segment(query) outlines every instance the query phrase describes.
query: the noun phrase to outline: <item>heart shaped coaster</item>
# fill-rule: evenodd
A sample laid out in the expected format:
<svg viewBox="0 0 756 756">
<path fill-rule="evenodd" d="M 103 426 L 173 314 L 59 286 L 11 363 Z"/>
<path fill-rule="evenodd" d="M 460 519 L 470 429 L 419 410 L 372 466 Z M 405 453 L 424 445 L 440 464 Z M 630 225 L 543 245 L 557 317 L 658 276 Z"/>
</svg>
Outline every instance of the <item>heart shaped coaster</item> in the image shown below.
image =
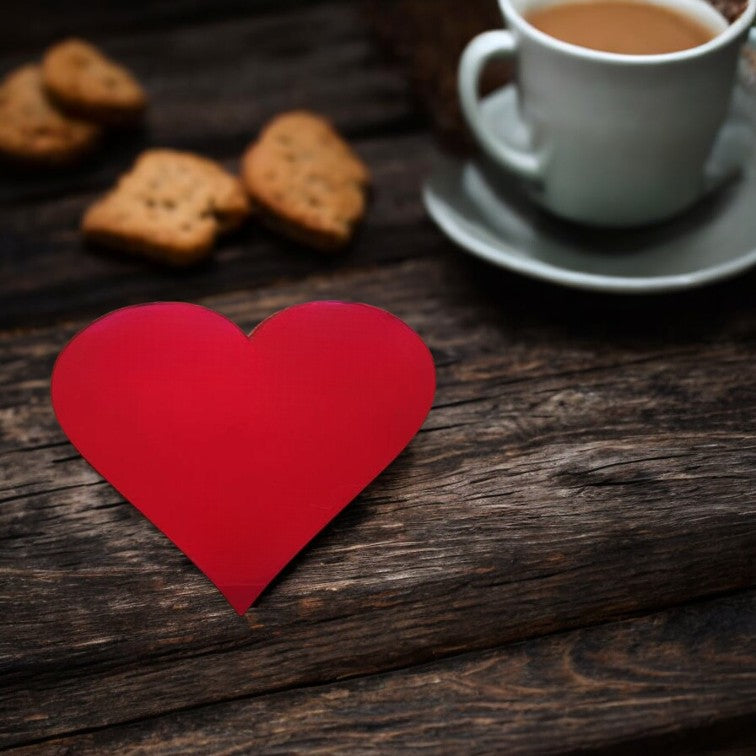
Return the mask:
<svg viewBox="0 0 756 756">
<path fill-rule="evenodd" d="M 419 429 L 432 406 L 436 375 L 430 352 L 417 334 L 395 316 L 369 305 L 334 302 L 313 302 L 288 308 L 267 319 L 247 337 L 232 321 L 208 309 L 187 303 L 160 303 L 127 307 L 104 316 L 76 335 L 58 356 L 51 380 L 52 404 L 61 427 L 83 457 L 202 570 L 241 615 L 286 564 L 402 451 Z"/>
</svg>

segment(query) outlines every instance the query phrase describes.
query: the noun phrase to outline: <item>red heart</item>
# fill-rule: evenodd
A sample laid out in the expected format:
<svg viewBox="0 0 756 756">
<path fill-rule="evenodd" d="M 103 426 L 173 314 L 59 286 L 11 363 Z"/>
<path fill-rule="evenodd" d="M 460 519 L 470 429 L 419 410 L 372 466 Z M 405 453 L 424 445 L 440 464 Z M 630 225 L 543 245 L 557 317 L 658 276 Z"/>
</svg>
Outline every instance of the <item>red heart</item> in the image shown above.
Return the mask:
<svg viewBox="0 0 756 756">
<path fill-rule="evenodd" d="M 61 427 L 83 457 L 166 535 L 209 577 L 239 614 L 244 613 L 278 572 L 339 512 L 395 458 L 419 429 L 431 407 L 436 376 L 431 355 L 417 334 L 393 315 L 368 305 L 333 302 L 314 302 L 285 309 L 262 323 L 249 337 L 223 315 L 188 303 L 161 303 L 128 307 L 101 318 L 74 337 L 58 357 L 52 376 L 52 402 Z"/>
</svg>

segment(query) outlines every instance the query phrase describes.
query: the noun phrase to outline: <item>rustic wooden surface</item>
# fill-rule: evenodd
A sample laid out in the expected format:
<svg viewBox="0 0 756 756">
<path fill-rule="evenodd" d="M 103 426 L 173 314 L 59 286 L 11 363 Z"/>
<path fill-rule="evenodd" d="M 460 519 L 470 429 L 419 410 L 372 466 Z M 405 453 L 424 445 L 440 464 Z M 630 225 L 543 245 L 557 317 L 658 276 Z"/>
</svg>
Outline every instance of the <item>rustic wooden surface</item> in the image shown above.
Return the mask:
<svg viewBox="0 0 756 756">
<path fill-rule="evenodd" d="M 259 4 L 162 0 L 150 5 L 84 3 L 75 15 L 27 4 L 6 12 L 0 29 L 1 71 L 38 54 L 46 43 L 72 30 L 90 36 L 133 67 L 155 98 L 147 126 L 70 173 L 28 175 L 3 169 L 0 192 L 0 746 L 32 752 L 347 752 L 421 749 L 437 752 L 747 752 L 756 746 L 756 361 L 755 273 L 708 289 L 671 296 L 622 299 L 560 290 L 485 267 L 454 249 L 425 218 L 417 191 L 432 151 L 432 137 L 401 72 L 378 50 L 372 30 L 375 6 L 347 2 Z M 93 317 L 115 307 L 158 298 L 190 300 L 218 309 L 248 329 L 275 310 L 312 298 L 346 298 L 389 308 L 417 330 L 432 349 L 438 368 L 437 400 L 424 428 L 401 457 L 304 551 L 243 618 L 237 617 L 207 580 L 74 452 L 55 423 L 48 397 L 50 367 L 66 340 Z M 341 258 L 323 259 L 252 225 L 223 243 L 212 263 L 181 274 L 83 247 L 75 227 L 82 211 L 148 143 L 197 149 L 231 166 L 267 116 L 302 104 L 323 111 L 350 137 L 375 174 L 375 191 L 367 222 L 353 248 Z"/>
</svg>

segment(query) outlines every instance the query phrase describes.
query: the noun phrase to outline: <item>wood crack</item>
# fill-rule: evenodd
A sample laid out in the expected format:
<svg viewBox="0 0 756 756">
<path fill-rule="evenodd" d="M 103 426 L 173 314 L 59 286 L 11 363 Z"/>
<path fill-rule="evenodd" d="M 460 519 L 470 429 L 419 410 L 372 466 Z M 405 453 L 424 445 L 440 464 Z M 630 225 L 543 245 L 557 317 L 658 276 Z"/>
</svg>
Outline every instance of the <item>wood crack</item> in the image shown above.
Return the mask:
<svg viewBox="0 0 756 756">
<path fill-rule="evenodd" d="M 0 499 L 0 504 L 8 503 L 14 501 L 29 498 L 43 494 L 47 495 L 63 491 L 96 486 L 106 485 L 107 481 L 101 480 L 92 482 L 76 484 L 47 489 L 42 492 L 30 492 Z"/>
</svg>

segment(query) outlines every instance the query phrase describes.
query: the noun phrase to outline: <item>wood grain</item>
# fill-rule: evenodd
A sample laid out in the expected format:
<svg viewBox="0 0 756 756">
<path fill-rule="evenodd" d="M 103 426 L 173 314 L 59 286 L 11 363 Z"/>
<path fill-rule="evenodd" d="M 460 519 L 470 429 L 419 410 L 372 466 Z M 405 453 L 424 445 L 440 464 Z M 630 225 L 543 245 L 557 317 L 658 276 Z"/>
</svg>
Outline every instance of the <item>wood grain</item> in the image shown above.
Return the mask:
<svg viewBox="0 0 756 756">
<path fill-rule="evenodd" d="M 34 57 L 51 39 L 73 31 L 88 35 L 137 72 L 156 99 L 145 131 L 114 140 L 103 154 L 70 174 L 0 173 L 0 746 L 82 750 L 279 750 L 395 750 L 424 745 L 434 751 L 497 750 L 499 735 L 511 751 L 613 749 L 618 753 L 749 748 L 754 742 L 753 592 L 756 581 L 756 273 L 703 290 L 662 297 L 617 298 L 561 290 L 492 269 L 456 251 L 425 218 L 418 192 L 433 145 L 402 76 L 379 55 L 361 3 L 322 3 L 160 0 L 148 5 L 85 0 L 74 13 L 35 0 L 3 12 L 1 70 Z M 234 615 L 220 595 L 171 544 L 91 470 L 61 435 L 49 403 L 49 377 L 56 354 L 78 329 L 113 307 L 156 299 L 191 300 L 216 308 L 248 329 L 282 307 L 319 297 L 363 301 L 394 311 L 421 334 L 433 351 L 439 375 L 435 405 L 423 429 L 400 458 L 303 552 L 242 619 Z M 82 211 L 149 144 L 197 149 L 233 168 L 242 149 L 269 114 L 303 104 L 332 116 L 375 173 L 374 195 L 365 228 L 346 256 L 324 260 L 252 225 L 222 244 L 212 264 L 180 274 L 82 247 L 76 225 Z M 618 621 L 648 611 L 656 616 Z"/>
<path fill-rule="evenodd" d="M 547 319 L 486 293 L 462 259 L 452 256 L 416 261 L 203 300 L 248 328 L 278 308 L 309 298 L 350 298 L 383 306 L 402 317 L 426 339 L 438 363 L 438 394 L 426 427 L 408 449 L 295 563 L 242 620 L 232 614 L 220 596 L 159 533 L 118 497 L 66 444 L 48 405 L 47 380 L 54 356 L 80 323 L 4 336 L 3 384 L 9 387 L 2 419 L 6 479 L 0 513 L 5 604 L 13 609 L 0 617 L 0 717 L 8 729 L 4 743 L 115 723 L 241 695 L 250 695 L 405 666 L 465 650 L 487 647 L 754 584 L 756 543 L 753 324 L 750 301 L 731 305 L 716 318 L 683 307 L 653 334 L 648 323 L 598 308 L 581 329 L 575 319 Z"/>
<path fill-rule="evenodd" d="M 556 753 L 618 745 L 633 753 L 711 753 L 707 735 L 716 728 L 718 746 L 728 743 L 722 736 L 726 730 L 738 748 L 756 747 L 756 732 L 744 732 L 744 720 L 756 707 L 756 593 L 751 593 L 618 623 L 558 635 L 492 651 L 464 655 L 419 667 L 301 690 L 227 702 L 113 728 L 46 742 L 16 753 L 126 753 L 291 752 L 343 753 L 427 751 L 435 753 Z"/>
</svg>

